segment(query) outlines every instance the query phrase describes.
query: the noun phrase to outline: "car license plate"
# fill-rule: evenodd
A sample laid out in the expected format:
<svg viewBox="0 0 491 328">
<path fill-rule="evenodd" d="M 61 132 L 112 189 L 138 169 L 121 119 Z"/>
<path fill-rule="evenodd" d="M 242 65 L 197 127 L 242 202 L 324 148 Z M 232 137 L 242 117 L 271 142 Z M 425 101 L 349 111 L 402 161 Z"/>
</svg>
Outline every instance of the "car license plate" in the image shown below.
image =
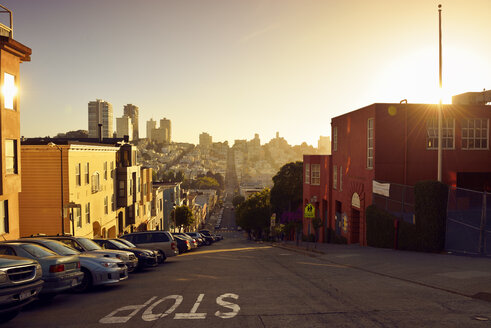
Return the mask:
<svg viewBox="0 0 491 328">
<path fill-rule="evenodd" d="M 73 279 L 71 283 L 72 288 L 73 287 L 78 285 L 79 284 L 77 279 Z"/>
<path fill-rule="evenodd" d="M 21 301 L 30 297 L 31 297 L 31 291 L 29 290 L 28 290 L 21 292 L 19 295 L 19 300 Z"/>
</svg>

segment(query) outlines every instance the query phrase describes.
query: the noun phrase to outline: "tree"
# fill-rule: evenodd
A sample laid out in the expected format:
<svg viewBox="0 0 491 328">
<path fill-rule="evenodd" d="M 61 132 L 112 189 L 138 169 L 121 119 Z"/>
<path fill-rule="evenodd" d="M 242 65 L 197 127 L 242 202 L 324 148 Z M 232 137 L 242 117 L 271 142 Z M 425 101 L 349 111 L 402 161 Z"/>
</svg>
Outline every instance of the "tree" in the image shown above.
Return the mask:
<svg viewBox="0 0 491 328">
<path fill-rule="evenodd" d="M 213 178 L 206 176 L 202 177 L 201 177 L 196 180 L 196 188 L 199 189 L 213 189 L 217 190 L 219 189 L 219 185 L 217 181 Z"/>
<path fill-rule="evenodd" d="M 195 219 L 192 212 L 187 205 L 182 205 L 184 206 L 179 206 L 175 208 L 173 215 L 175 220 L 175 224 L 177 228 L 178 226 L 180 232 L 183 227 L 185 228 L 191 226 L 195 221 Z"/>
<path fill-rule="evenodd" d="M 303 190 L 303 162 L 296 161 L 298 162 L 292 162 L 284 165 L 280 170 L 273 178 L 273 182 L 274 184 L 271 190 L 271 204 L 273 211 L 280 215 L 284 212 L 288 211 L 289 212 L 294 211 L 302 204 Z"/>
<path fill-rule="evenodd" d="M 234 207 L 237 207 L 238 206 L 245 201 L 245 197 L 241 195 L 235 195 L 232 200 L 232 203 Z"/>
<path fill-rule="evenodd" d="M 178 171 L 175 176 L 175 182 L 183 182 L 185 178 L 184 173 L 182 171 Z"/>
<path fill-rule="evenodd" d="M 251 234 L 257 238 L 261 238 L 264 230 L 269 228 L 271 212 L 270 199 L 270 189 L 265 189 L 260 192 L 255 193 L 249 197 L 236 208 L 236 223 L 244 229 L 251 237 Z"/>
</svg>

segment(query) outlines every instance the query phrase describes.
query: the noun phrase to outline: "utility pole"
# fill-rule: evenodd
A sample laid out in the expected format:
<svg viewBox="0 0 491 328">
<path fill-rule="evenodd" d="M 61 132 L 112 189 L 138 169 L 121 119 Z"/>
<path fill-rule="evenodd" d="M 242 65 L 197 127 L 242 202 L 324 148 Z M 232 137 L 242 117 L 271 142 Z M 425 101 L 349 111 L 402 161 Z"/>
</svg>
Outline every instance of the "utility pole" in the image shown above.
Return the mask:
<svg viewBox="0 0 491 328">
<path fill-rule="evenodd" d="M 442 183 L 442 118 L 442 60 L 442 39 L 441 16 L 441 9 L 442 5 L 440 4 L 438 5 L 439 19 L 439 89 L 440 93 L 438 109 L 438 159 L 437 180 Z"/>
</svg>

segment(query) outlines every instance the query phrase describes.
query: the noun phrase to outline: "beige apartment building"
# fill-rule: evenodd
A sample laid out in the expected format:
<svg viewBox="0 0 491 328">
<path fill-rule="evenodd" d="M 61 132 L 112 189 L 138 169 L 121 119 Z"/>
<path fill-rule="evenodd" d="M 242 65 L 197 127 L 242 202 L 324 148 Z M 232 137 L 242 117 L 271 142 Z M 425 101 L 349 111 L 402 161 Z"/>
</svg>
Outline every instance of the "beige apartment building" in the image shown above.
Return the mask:
<svg viewBox="0 0 491 328">
<path fill-rule="evenodd" d="M 3 240 L 9 240 L 19 238 L 19 193 L 21 189 L 20 134 L 20 112 L 19 99 L 17 91 L 19 87 L 19 67 L 21 62 L 30 61 L 31 49 L 14 40 L 11 38 L 12 26 L 8 27 L 2 24 L 0 27 L 0 41 L 0 82 L 2 87 L 0 94 L 0 162 L 1 171 L 0 188 L 0 238 Z"/>
<path fill-rule="evenodd" d="M 51 142 L 42 144 L 22 144 L 21 148 L 22 180 L 23 187 L 20 196 L 20 236 L 42 233 L 49 234 L 70 233 L 77 236 L 94 237 L 115 237 L 122 228 L 118 226 L 118 217 L 125 209 L 118 209 L 115 190 L 117 183 L 116 167 L 117 153 L 120 148 L 110 145 L 72 143 L 66 141 L 62 144 L 56 145 Z"/>
</svg>

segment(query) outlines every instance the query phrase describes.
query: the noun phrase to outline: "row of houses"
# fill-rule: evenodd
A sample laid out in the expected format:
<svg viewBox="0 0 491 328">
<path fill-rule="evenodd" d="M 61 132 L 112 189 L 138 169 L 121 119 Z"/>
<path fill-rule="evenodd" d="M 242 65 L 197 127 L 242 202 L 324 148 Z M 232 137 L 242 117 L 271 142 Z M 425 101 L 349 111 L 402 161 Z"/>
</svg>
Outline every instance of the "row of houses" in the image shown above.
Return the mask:
<svg viewBox="0 0 491 328">
<path fill-rule="evenodd" d="M 315 217 L 321 220 L 322 227 L 319 231 L 319 242 L 326 242 L 333 233 L 346 239 L 348 243 L 358 243 L 366 246 L 366 222 L 365 209 L 374 202 L 375 196 L 392 197 L 396 186 L 413 186 L 416 182 L 424 180 L 437 180 L 438 160 L 438 136 L 437 105 L 423 104 L 411 104 L 403 103 L 377 103 L 331 119 L 332 140 L 332 155 L 304 155 L 303 206 L 313 205 Z M 443 105 L 442 136 L 442 182 L 452 187 L 486 192 L 491 192 L 491 153 L 489 145 L 489 122 L 491 118 L 491 106 L 481 103 Z M 313 218 L 303 217 L 303 235 L 314 234 Z"/>
</svg>

